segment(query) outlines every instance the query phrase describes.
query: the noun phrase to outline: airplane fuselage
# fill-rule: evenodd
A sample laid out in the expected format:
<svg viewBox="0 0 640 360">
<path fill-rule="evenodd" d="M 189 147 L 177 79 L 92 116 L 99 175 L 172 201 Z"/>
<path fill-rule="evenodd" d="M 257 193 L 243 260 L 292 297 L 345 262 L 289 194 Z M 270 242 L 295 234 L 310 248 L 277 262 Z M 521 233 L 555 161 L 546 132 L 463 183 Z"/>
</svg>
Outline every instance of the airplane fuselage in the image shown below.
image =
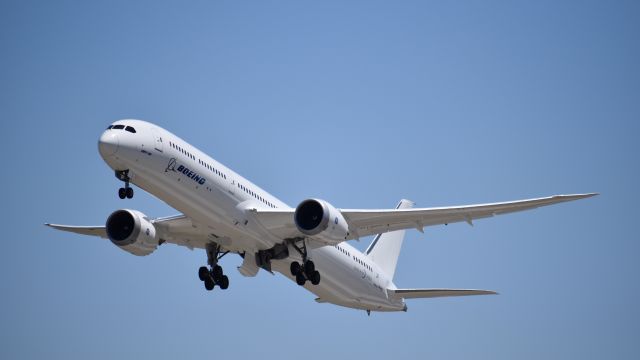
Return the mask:
<svg viewBox="0 0 640 360">
<path fill-rule="evenodd" d="M 113 123 L 101 136 L 99 146 L 100 153 L 106 163 L 115 171 L 128 170 L 130 181 L 190 218 L 193 222 L 210 234 L 210 241 L 219 244 L 226 250 L 240 254 L 253 254 L 284 240 L 275 238 L 260 222 L 255 220 L 246 209 L 257 208 L 290 209 L 286 204 L 172 133 L 151 123 L 138 120 L 122 120 Z M 392 282 L 376 264 L 355 248 L 344 242 L 334 246 L 323 246 L 308 249 L 308 254 L 322 274 L 322 281 L 317 285 L 308 283 L 303 286 L 319 297 L 318 301 L 359 309 L 381 311 L 406 311 L 404 301 L 388 296 L 387 289 L 395 288 Z M 295 281 L 290 271 L 290 264 L 301 259 L 295 251 L 290 251 L 290 256 L 284 259 L 272 261 L 272 269 Z M 197 240 L 184 239 L 194 248 L 205 248 L 207 244 Z"/>
</svg>

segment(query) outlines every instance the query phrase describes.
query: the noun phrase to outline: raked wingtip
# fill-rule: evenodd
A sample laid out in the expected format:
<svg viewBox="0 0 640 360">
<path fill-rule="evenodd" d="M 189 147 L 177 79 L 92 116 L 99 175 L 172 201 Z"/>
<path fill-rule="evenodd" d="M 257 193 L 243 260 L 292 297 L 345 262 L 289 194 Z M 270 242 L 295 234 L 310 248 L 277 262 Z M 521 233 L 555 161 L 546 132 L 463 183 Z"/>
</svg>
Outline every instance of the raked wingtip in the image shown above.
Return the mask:
<svg viewBox="0 0 640 360">
<path fill-rule="evenodd" d="M 583 193 L 581 194 L 571 194 L 561 195 L 557 195 L 557 197 L 562 198 L 570 199 L 571 200 L 575 200 L 589 198 L 595 196 L 600 195 L 600 193 Z"/>
</svg>

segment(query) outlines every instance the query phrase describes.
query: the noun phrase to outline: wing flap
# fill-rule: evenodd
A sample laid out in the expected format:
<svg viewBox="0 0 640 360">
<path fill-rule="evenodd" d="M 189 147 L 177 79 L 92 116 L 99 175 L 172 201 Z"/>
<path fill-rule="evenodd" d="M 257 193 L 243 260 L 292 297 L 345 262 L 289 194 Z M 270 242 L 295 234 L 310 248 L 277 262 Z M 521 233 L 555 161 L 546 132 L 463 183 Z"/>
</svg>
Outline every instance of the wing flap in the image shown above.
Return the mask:
<svg viewBox="0 0 640 360">
<path fill-rule="evenodd" d="M 387 292 L 392 296 L 396 298 L 410 299 L 421 298 L 453 297 L 464 296 L 487 295 L 497 295 L 497 292 L 488 290 L 466 289 L 394 289 Z"/>
</svg>

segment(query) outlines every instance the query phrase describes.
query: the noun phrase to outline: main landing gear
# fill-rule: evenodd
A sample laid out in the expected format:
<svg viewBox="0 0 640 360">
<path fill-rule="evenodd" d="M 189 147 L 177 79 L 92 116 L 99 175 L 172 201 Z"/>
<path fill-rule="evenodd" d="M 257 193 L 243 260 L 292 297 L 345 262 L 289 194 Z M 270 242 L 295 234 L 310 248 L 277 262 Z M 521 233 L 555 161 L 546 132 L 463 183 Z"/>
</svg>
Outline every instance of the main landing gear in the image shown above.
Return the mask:
<svg viewBox="0 0 640 360">
<path fill-rule="evenodd" d="M 312 260 L 308 259 L 308 255 L 305 242 L 302 239 L 302 248 L 298 247 L 293 241 L 292 245 L 302 256 L 303 260 L 302 264 L 296 261 L 292 262 L 290 266 L 290 270 L 292 275 L 296 278 L 296 283 L 303 287 L 308 279 L 313 285 L 319 285 L 321 278 L 320 273 L 315 269 L 315 265 Z"/>
<path fill-rule="evenodd" d="M 129 170 L 116 170 L 115 172 L 115 176 L 120 180 L 124 182 L 125 182 L 125 187 L 118 190 L 118 194 L 121 200 L 126 198 L 130 199 L 133 197 L 134 193 L 133 188 L 130 187 L 129 182 L 130 184 Z"/>
<path fill-rule="evenodd" d="M 222 267 L 217 263 L 221 258 L 229 252 L 220 252 L 220 245 L 210 244 L 206 247 L 208 262 L 210 269 L 204 266 L 200 267 L 198 271 L 199 279 L 204 282 L 205 290 L 212 291 L 216 284 L 223 290 L 227 289 L 229 285 L 229 281 L 228 276 L 224 275 Z"/>
</svg>

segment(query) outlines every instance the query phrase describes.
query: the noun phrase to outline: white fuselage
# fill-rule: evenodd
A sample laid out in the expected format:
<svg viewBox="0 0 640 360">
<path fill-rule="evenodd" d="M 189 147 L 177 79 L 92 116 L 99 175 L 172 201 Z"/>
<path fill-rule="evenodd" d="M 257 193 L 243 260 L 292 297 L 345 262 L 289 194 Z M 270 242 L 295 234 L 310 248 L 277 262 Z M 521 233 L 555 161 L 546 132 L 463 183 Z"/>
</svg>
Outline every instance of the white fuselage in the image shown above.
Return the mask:
<svg viewBox="0 0 640 360">
<path fill-rule="evenodd" d="M 104 160 L 113 170 L 128 170 L 131 182 L 165 202 L 185 215 L 212 235 L 216 242 L 229 251 L 248 254 L 267 249 L 284 240 L 277 238 L 258 222 L 248 217 L 245 208 L 290 208 L 289 206 L 220 163 L 163 128 L 141 120 L 121 120 L 112 124 L 132 127 L 136 133 L 122 129 L 108 129 L 102 135 L 99 149 Z M 347 243 L 334 246 L 326 246 L 307 249 L 322 277 L 320 285 L 305 284 L 305 288 L 318 296 L 318 300 L 353 308 L 378 311 L 406 311 L 404 301 L 388 297 L 386 289 L 395 287 L 392 282 L 371 259 Z M 290 263 L 301 259 L 295 251 L 290 251 L 290 256 L 283 260 L 272 260 L 272 269 L 295 281 L 289 270 Z M 196 244 L 192 247 L 204 248 L 206 243 Z"/>
</svg>

